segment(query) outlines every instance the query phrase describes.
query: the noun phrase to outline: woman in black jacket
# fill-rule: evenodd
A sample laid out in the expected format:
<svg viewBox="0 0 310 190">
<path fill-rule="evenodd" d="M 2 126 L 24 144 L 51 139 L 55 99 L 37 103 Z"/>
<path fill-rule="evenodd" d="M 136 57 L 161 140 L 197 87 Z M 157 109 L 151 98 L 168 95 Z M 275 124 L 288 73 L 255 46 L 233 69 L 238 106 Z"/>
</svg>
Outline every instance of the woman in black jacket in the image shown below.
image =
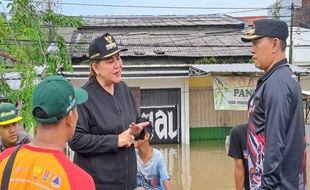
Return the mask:
<svg viewBox="0 0 310 190">
<path fill-rule="evenodd" d="M 88 101 L 78 107 L 79 117 L 74 137 L 69 144 L 72 150 L 75 151 L 74 162 L 89 173 L 93 178 L 96 185 L 96 189 L 113 190 L 132 190 L 136 188 L 136 180 L 137 166 L 135 152 L 133 144 L 134 139 L 149 122 L 145 122 L 137 124 L 138 118 L 138 114 L 134 99 L 129 88 L 125 83 L 121 81 L 122 63 L 119 52 L 125 50 L 119 49 L 114 39 L 110 34 L 107 33 L 97 38 L 89 45 L 89 54 L 91 62 L 90 75 L 90 80 L 82 87 L 88 92 L 89 96 Z"/>
</svg>

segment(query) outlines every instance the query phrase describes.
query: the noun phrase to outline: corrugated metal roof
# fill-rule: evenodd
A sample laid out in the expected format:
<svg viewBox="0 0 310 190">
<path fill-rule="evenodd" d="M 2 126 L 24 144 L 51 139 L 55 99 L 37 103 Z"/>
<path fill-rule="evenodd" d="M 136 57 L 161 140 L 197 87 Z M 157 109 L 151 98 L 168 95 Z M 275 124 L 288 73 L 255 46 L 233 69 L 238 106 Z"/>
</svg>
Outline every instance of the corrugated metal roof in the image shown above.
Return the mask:
<svg viewBox="0 0 310 190">
<path fill-rule="evenodd" d="M 244 43 L 240 40 L 241 36 L 240 30 L 232 29 L 227 31 L 207 32 L 204 33 L 200 32 L 195 32 L 189 31 L 181 33 L 174 33 L 166 31 L 158 32 L 118 33 L 111 33 L 122 48 L 130 49 L 126 52 L 122 52 L 122 56 L 135 56 L 137 57 L 154 56 L 189 57 L 194 57 L 201 58 L 199 57 L 240 56 L 251 56 L 250 47 L 250 43 Z M 79 57 L 88 56 L 88 44 L 94 39 L 102 35 L 102 33 L 84 33 L 79 35 L 79 40 L 72 42 L 73 46 L 71 48 L 72 57 Z"/>
<path fill-rule="evenodd" d="M 254 64 L 249 64 L 243 63 L 245 64 L 210 64 L 178 65 L 124 65 L 122 75 L 125 78 L 137 78 L 160 77 L 180 77 L 197 76 L 201 76 L 209 74 L 240 73 L 258 73 L 263 74 L 263 71 L 255 68 Z M 63 75 L 70 79 L 75 78 L 88 78 L 89 74 L 89 65 L 73 65 L 73 72 L 66 71 L 62 71 L 59 74 Z M 293 65 L 290 65 L 294 73 L 299 74 L 309 74 L 310 70 Z"/>
<path fill-rule="evenodd" d="M 231 25 L 243 25 L 243 21 L 241 21 L 226 15 L 218 15 L 215 14 L 211 15 L 165 15 L 139 16 L 84 16 L 84 23 L 85 21 L 84 28 L 89 26 L 94 27 L 110 27 L 108 28 L 115 27 L 167 27 L 167 26 L 171 27 L 198 26 Z"/>
<path fill-rule="evenodd" d="M 112 33 L 121 48 L 130 49 L 126 52 L 122 52 L 122 56 L 135 57 L 148 57 L 152 56 L 161 57 L 189 57 L 193 58 L 214 57 L 229 57 L 233 56 L 238 57 L 251 56 L 250 48 L 250 44 L 241 42 L 241 31 L 243 28 L 243 21 L 224 15 L 186 15 L 178 16 L 173 15 L 169 16 L 97 16 L 85 17 L 85 24 L 79 33 L 75 33 L 72 38 L 70 51 L 73 58 L 88 57 L 88 46 L 91 41 L 106 32 Z M 126 30 L 127 28 L 133 30 Z M 173 27 L 173 30 L 169 30 Z"/>
<path fill-rule="evenodd" d="M 191 72 L 193 76 L 195 73 L 199 75 L 203 75 L 213 73 L 263 73 L 263 71 L 259 69 L 256 68 L 254 64 L 238 64 L 234 63 L 236 64 L 198 64 L 192 65 L 192 67 L 193 71 Z M 310 70 L 294 65 L 290 65 L 291 68 L 294 73 L 299 74 L 309 74 L 310 72 Z"/>
</svg>

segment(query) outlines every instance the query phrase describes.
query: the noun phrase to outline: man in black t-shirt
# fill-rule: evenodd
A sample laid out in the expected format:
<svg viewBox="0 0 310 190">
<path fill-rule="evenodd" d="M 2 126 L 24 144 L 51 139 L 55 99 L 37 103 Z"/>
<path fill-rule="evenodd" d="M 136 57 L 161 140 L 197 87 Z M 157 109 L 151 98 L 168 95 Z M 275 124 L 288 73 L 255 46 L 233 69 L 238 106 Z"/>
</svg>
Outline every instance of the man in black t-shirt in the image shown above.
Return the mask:
<svg viewBox="0 0 310 190">
<path fill-rule="evenodd" d="M 249 177 L 248 173 L 247 154 L 247 129 L 248 125 L 246 124 L 242 124 L 235 127 L 231 130 L 230 137 L 230 141 L 228 153 L 228 156 L 234 158 L 235 162 L 234 177 L 235 175 L 235 184 L 236 190 L 243 190 L 243 187 L 245 190 L 249 190 Z"/>
</svg>

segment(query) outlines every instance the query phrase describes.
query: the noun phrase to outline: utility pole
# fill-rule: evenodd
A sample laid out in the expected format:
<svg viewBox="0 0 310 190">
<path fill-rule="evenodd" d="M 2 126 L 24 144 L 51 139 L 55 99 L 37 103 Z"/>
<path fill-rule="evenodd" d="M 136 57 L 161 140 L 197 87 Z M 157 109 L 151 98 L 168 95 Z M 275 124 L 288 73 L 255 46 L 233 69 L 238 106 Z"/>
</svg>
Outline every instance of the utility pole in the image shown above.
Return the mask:
<svg viewBox="0 0 310 190">
<path fill-rule="evenodd" d="M 289 64 L 292 64 L 293 62 L 293 32 L 294 16 L 294 12 L 295 8 L 294 7 L 294 3 L 292 2 L 291 6 L 290 10 L 291 8 L 291 15 L 290 30 L 290 45 L 289 49 L 290 47 L 289 52 Z"/>
</svg>

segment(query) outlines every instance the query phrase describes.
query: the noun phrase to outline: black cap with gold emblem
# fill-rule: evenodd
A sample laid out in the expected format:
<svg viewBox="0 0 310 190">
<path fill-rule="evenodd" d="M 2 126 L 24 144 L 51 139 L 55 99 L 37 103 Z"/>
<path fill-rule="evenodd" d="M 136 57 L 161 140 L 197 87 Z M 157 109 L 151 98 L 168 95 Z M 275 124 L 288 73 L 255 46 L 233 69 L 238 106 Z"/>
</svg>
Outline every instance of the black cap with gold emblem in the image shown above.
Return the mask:
<svg viewBox="0 0 310 190">
<path fill-rule="evenodd" d="M 263 19 L 259 20 L 255 20 L 254 23 L 254 27 L 256 28 L 242 30 L 244 34 L 241 38 L 242 41 L 246 42 L 250 42 L 253 40 L 258 39 L 264 37 L 268 37 L 277 38 L 281 40 L 286 41 L 286 40 L 288 36 L 288 28 L 287 24 L 283 21 L 275 19 Z"/>
<path fill-rule="evenodd" d="M 101 60 L 112 56 L 122 51 L 126 51 L 129 49 L 119 49 L 117 44 L 115 40 L 109 33 L 106 33 L 101 36 L 93 40 L 89 46 L 89 56 L 90 60 Z"/>
</svg>

